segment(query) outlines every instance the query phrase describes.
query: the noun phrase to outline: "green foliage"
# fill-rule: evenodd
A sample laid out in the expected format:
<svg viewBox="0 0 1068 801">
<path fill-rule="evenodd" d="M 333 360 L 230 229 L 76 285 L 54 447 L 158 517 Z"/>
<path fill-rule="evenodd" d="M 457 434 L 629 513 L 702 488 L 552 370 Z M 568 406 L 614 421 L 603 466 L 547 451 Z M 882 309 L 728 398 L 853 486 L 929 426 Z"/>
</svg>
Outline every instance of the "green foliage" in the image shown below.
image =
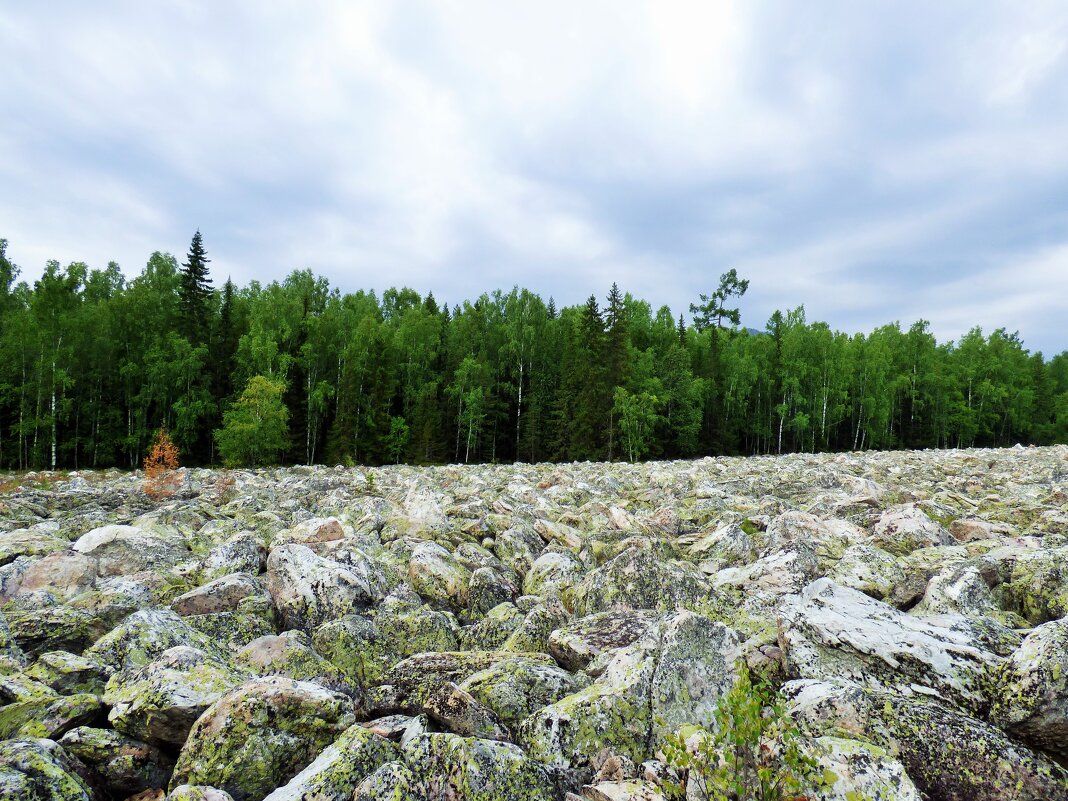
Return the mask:
<svg viewBox="0 0 1068 801">
<path fill-rule="evenodd" d="M 419 463 L 660 458 L 878 448 L 957 447 L 1068 442 L 1068 352 L 1047 360 L 1026 350 L 1016 333 L 974 329 L 955 342 L 938 343 L 923 320 L 904 330 L 895 323 L 865 334 L 847 335 L 806 319 L 804 307 L 774 313 L 761 334 L 742 328 L 737 302 L 749 285 L 732 270 L 721 276 L 719 287 L 694 306 L 692 327 L 666 307 L 655 310 L 613 285 L 602 308 L 595 295 L 582 304 L 562 308 L 518 287 L 452 306 L 408 288 L 342 294 L 308 270 L 295 271 L 281 281 L 211 288 L 203 239 L 195 236 L 183 264 L 167 253 L 152 253 L 140 275 L 127 282 L 116 263 L 99 270 L 50 262 L 33 285 L 20 281 L 0 239 L 0 467 L 5 469 L 137 467 L 159 428 L 169 429 L 188 466 L 215 462 L 213 431 L 227 429 L 224 411 L 238 409 L 237 397 L 256 375 L 284 385 L 285 435 L 253 455 L 242 445 L 239 460 L 371 465 L 407 460 Z"/>
<path fill-rule="evenodd" d="M 800 801 L 819 789 L 833 785 L 837 780 L 835 773 L 820 768 L 816 761 L 801 750 L 801 732 L 786 712 L 781 699 L 769 684 L 758 676 L 754 677 L 743 665 L 736 685 L 720 700 L 715 712 L 715 724 L 712 732 L 693 726 L 684 727 L 668 738 L 663 749 L 667 762 L 679 772 L 682 782 L 674 789 L 678 796 L 701 801 Z"/>
<path fill-rule="evenodd" d="M 289 412 L 283 402 L 285 387 L 282 381 L 274 381 L 264 376 L 253 376 L 239 398 L 225 414 L 223 427 L 215 432 L 220 452 L 227 466 L 272 464 L 277 462 L 286 442 Z"/>
<path fill-rule="evenodd" d="M 655 395 L 645 392 L 636 395 L 629 392 L 622 387 L 616 387 L 613 408 L 617 418 L 628 460 L 633 462 L 638 460 L 648 452 L 653 431 L 658 418 L 657 413 L 660 403 Z"/>
<path fill-rule="evenodd" d="M 387 439 L 387 447 L 394 463 L 399 464 L 410 437 L 410 430 L 404 418 L 400 417 L 391 417 L 390 430 Z"/>
</svg>

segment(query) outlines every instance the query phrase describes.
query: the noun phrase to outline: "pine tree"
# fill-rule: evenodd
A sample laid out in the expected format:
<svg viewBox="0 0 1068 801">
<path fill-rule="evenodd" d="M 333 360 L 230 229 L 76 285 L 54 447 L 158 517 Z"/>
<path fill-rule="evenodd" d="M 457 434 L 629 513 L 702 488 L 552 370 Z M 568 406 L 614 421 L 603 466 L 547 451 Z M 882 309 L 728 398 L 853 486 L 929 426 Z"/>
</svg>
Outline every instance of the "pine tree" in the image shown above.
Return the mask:
<svg viewBox="0 0 1068 801">
<path fill-rule="evenodd" d="M 179 278 L 179 300 L 181 333 L 194 345 L 203 344 L 209 341 L 209 324 L 210 318 L 209 301 L 212 291 L 207 265 L 210 261 L 206 256 L 201 234 L 198 229 L 192 239 L 186 262 L 182 266 Z"/>
</svg>

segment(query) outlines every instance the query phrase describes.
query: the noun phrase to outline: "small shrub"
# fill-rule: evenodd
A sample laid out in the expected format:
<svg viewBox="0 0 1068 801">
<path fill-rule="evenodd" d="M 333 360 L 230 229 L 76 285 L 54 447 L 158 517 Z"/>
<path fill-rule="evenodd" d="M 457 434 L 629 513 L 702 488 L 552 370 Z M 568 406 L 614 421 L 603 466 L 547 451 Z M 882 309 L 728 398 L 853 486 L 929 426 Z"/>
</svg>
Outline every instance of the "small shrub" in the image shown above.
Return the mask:
<svg viewBox="0 0 1068 801">
<path fill-rule="evenodd" d="M 680 784 L 671 788 L 678 797 L 703 801 L 809 801 L 818 789 L 832 785 L 838 778 L 832 771 L 821 769 L 816 761 L 802 752 L 800 730 L 787 713 L 780 697 L 763 677 L 754 677 L 743 663 L 737 684 L 720 700 L 715 713 L 715 730 L 711 732 L 696 726 L 684 727 L 668 737 L 663 749 L 666 761 L 679 772 Z"/>
<path fill-rule="evenodd" d="M 146 480 L 143 486 L 144 492 L 155 500 L 173 496 L 181 486 L 181 480 L 176 472 L 179 466 L 179 451 L 170 438 L 165 428 L 161 427 L 157 433 L 156 439 L 144 463 Z"/>
</svg>

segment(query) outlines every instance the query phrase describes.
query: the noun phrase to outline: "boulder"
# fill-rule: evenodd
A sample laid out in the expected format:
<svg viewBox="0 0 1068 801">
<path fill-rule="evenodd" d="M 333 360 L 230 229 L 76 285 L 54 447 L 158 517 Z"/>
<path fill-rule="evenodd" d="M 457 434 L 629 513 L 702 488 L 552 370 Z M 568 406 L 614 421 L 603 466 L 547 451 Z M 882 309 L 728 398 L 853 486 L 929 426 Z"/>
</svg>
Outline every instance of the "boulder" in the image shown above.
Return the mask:
<svg viewBox="0 0 1068 801">
<path fill-rule="evenodd" d="M 170 605 L 174 611 L 183 616 L 210 614 L 236 610 L 241 601 L 250 596 L 266 594 L 263 584 L 251 575 L 243 573 L 234 573 L 215 579 L 176 598 Z"/>
<path fill-rule="evenodd" d="M 506 726 L 513 727 L 539 709 L 555 702 L 582 689 L 589 684 L 589 679 L 581 674 L 574 674 L 540 660 L 527 657 L 514 657 L 497 663 L 464 679 L 458 686 L 495 713 Z"/>
<path fill-rule="evenodd" d="M 377 565 L 368 557 L 359 552 L 353 552 L 347 565 L 321 557 L 304 545 L 292 544 L 272 549 L 267 563 L 268 590 L 285 627 L 310 632 L 323 623 L 367 608 L 384 596 L 385 579 Z"/>
<path fill-rule="evenodd" d="M 236 655 L 235 663 L 259 676 L 280 675 L 299 680 L 307 680 L 336 691 L 350 693 L 356 689 L 340 669 L 313 649 L 310 636 L 300 631 L 287 631 L 280 635 L 268 635 L 252 641 Z"/>
<path fill-rule="evenodd" d="M 582 564 L 569 552 L 547 551 L 539 556 L 532 564 L 523 579 L 523 593 L 527 595 L 539 595 L 544 597 L 557 594 L 580 582 L 584 572 Z"/>
<path fill-rule="evenodd" d="M 245 674 L 233 668 L 217 657 L 189 646 L 176 646 L 165 651 L 152 661 L 142 666 L 129 668 L 118 673 L 109 680 L 103 699 L 111 708 L 108 717 L 115 729 L 133 738 L 164 747 L 182 746 L 193 724 L 205 709 L 247 678 Z"/>
<path fill-rule="evenodd" d="M 471 573 L 453 557 L 446 549 L 434 542 L 422 542 L 413 547 L 408 569 L 408 578 L 416 592 L 433 605 L 440 607 L 451 607 L 458 610 L 466 608 L 468 604 L 467 595 L 471 580 Z"/>
<path fill-rule="evenodd" d="M 999 676 L 989 718 L 1003 729 L 1034 746 L 1063 757 L 1068 757 L 1068 617 L 1060 620 L 1044 624 L 1031 631 L 1012 655 Z"/>
<path fill-rule="evenodd" d="M 352 699 L 317 685 L 282 677 L 269 677 L 251 681 L 229 692 L 209 707 L 195 723 L 179 755 L 171 784 L 172 789 L 182 784 L 203 784 L 225 790 L 237 801 L 259 801 L 276 788 L 285 784 L 308 765 L 346 729 L 355 722 Z"/>
<path fill-rule="evenodd" d="M 780 645 L 785 652 L 789 674 L 795 678 L 845 678 L 873 688 L 890 689 L 903 694 L 931 696 L 966 711 L 978 711 L 987 703 L 982 693 L 988 676 L 1002 659 L 979 646 L 973 638 L 953 628 L 945 619 L 921 619 L 901 612 L 888 605 L 824 578 L 813 582 L 784 608 L 780 622 Z"/>
<path fill-rule="evenodd" d="M 171 648 L 178 646 L 188 646 L 223 659 L 224 651 L 220 644 L 193 628 L 180 616 L 169 610 L 144 610 L 131 615 L 120 625 L 102 637 L 83 655 L 115 671 L 138 667 L 149 663 Z"/>
<path fill-rule="evenodd" d="M 620 607 L 635 609 L 674 609 L 679 606 L 695 602 L 706 593 L 704 578 L 690 563 L 661 559 L 649 540 L 639 540 L 602 566 L 587 574 L 581 583 L 575 588 L 573 608 L 577 615 L 583 616 Z"/>
<path fill-rule="evenodd" d="M 627 646 L 645 636 L 660 618 L 657 613 L 645 610 L 628 610 L 620 609 L 586 616 L 553 631 L 548 638 L 548 651 L 564 669 L 572 671 L 582 670 L 596 657 L 603 652 Z"/>
<path fill-rule="evenodd" d="M 397 745 L 358 724 L 348 728 L 312 762 L 286 784 L 268 795 L 265 801 L 350 801 L 363 779 L 385 764 L 395 761 L 401 756 L 401 750 Z"/>
<path fill-rule="evenodd" d="M 78 773 L 77 765 L 56 742 L 46 739 L 18 739 L 0 741 L 0 798 L 23 801 L 93 801 L 93 795 L 89 786 Z"/>
<path fill-rule="evenodd" d="M 86 727 L 79 727 L 68 732 L 58 741 L 65 752 L 77 758 L 92 769 L 102 780 L 107 790 L 116 797 L 124 798 L 146 790 L 166 788 L 174 765 L 174 758 L 154 746 L 128 737 L 114 730 Z"/>
<path fill-rule="evenodd" d="M 414 775 L 415 795 L 428 801 L 450 801 L 454 799 L 468 801 L 554 801 L 554 789 L 544 769 L 526 756 L 520 748 L 511 744 L 448 734 L 427 734 L 416 738 L 404 747 L 405 759 Z"/>
<path fill-rule="evenodd" d="M 43 653 L 34 664 L 26 671 L 26 675 L 48 686 L 60 694 L 74 694 L 79 693 L 102 694 L 106 683 L 113 671 L 105 665 L 86 657 L 61 651 Z"/>
<path fill-rule="evenodd" d="M 902 555 L 927 547 L 950 545 L 956 542 L 946 529 L 927 515 L 920 507 L 914 504 L 904 504 L 887 510 L 881 515 L 872 532 L 871 543 L 893 554 Z"/>
<path fill-rule="evenodd" d="M 185 542 L 177 534 L 160 530 L 146 530 L 135 526 L 121 525 L 109 525 L 91 530 L 76 541 L 72 547 L 76 552 L 96 557 L 99 574 L 103 576 L 123 575 L 172 567 L 182 561 L 190 558 L 191 554 Z"/>
</svg>

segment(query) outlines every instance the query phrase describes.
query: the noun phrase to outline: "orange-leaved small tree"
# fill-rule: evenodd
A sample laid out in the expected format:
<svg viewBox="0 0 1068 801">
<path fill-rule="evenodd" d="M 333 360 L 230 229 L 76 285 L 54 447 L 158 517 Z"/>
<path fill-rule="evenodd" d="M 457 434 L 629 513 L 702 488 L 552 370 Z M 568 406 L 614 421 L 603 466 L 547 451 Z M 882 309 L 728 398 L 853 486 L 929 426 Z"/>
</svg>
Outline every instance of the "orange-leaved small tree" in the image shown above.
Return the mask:
<svg viewBox="0 0 1068 801">
<path fill-rule="evenodd" d="M 144 463 L 146 479 L 143 488 L 146 494 L 155 499 L 173 496 L 181 485 L 181 479 L 176 473 L 179 466 L 179 450 L 170 438 L 165 428 L 161 427 L 157 433 L 156 439 Z"/>
</svg>

